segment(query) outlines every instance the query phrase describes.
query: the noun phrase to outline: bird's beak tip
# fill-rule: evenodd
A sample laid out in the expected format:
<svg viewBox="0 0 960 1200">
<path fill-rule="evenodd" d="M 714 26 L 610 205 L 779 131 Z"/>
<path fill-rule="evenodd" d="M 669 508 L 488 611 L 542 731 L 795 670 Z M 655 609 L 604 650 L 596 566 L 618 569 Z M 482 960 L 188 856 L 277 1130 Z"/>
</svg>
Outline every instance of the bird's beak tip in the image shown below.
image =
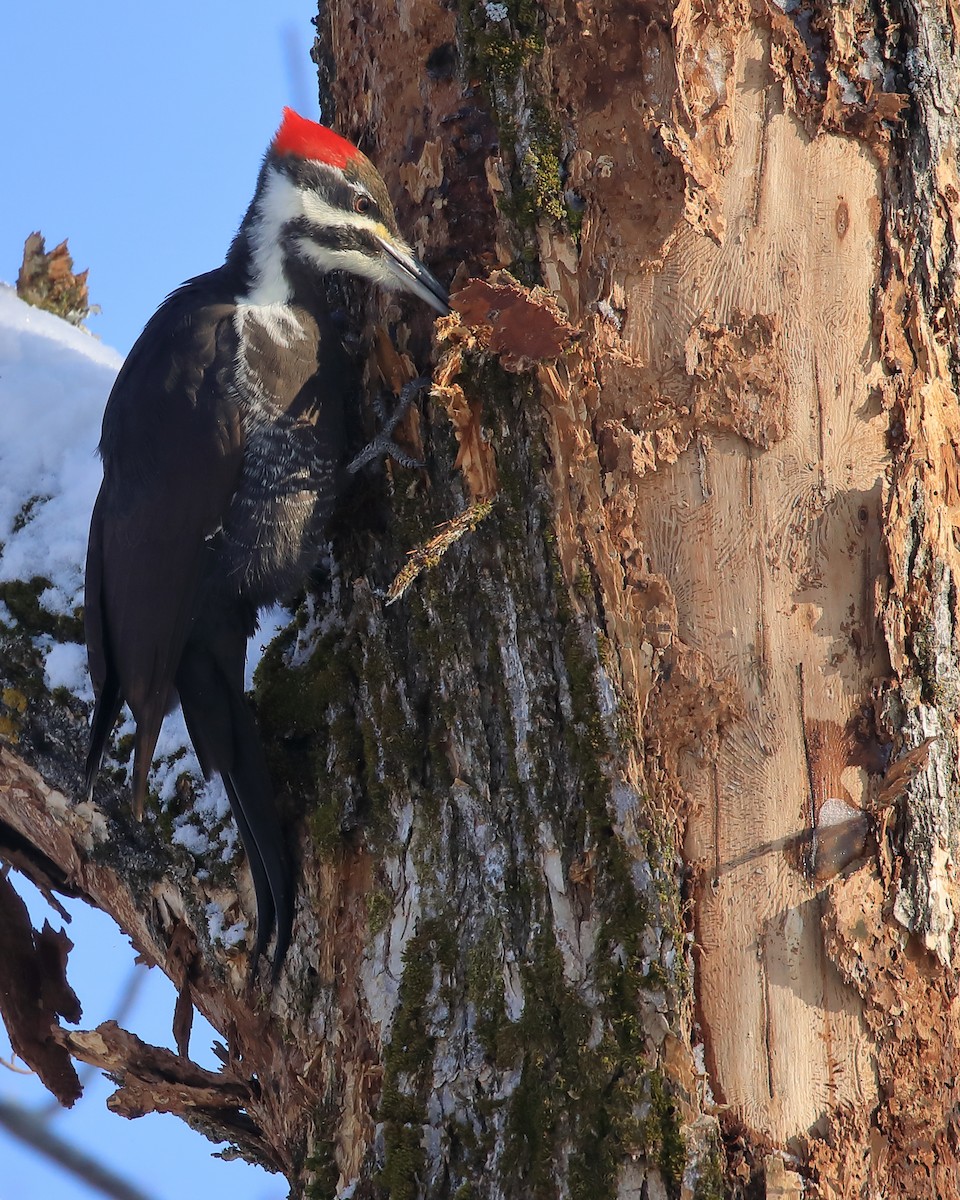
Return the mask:
<svg viewBox="0 0 960 1200">
<path fill-rule="evenodd" d="M 450 315 L 451 310 L 447 291 L 433 275 L 405 244 L 401 246 L 385 238 L 381 238 L 380 243 L 385 253 L 387 263 L 396 277 L 400 287 L 423 300 L 442 316 Z"/>
</svg>

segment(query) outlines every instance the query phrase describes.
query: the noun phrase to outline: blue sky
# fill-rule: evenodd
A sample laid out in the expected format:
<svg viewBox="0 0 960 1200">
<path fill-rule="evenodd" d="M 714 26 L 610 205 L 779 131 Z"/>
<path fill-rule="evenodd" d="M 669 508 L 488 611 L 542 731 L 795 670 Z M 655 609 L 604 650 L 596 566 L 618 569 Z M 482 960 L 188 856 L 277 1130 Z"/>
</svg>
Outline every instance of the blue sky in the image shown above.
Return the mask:
<svg viewBox="0 0 960 1200">
<path fill-rule="evenodd" d="M 287 104 L 315 120 L 319 114 L 315 69 L 309 58 L 316 0 L 171 0 L 156 6 L 133 0 L 99 0 L 91 5 L 34 0 L 3 5 L 0 20 L 0 141 L 4 164 L 0 219 L 0 279 L 14 284 L 27 234 L 39 228 L 50 247 L 67 237 L 77 270 L 89 267 L 90 296 L 104 310 L 88 324 L 99 337 L 125 354 L 162 297 L 187 278 L 219 264 L 252 195 L 261 158 Z"/>
<path fill-rule="evenodd" d="M 38 228 L 50 247 L 67 237 L 77 270 L 89 267 L 90 296 L 104 311 L 88 325 L 104 342 L 125 354 L 162 298 L 185 279 L 219 264 L 251 197 L 260 160 L 287 103 L 313 119 L 319 116 L 315 70 L 309 58 L 316 0 L 170 0 L 159 6 L 104 0 L 90 5 L 36 0 L 30 4 L 5 3 L 0 16 L 0 141 L 4 165 L 0 205 L 0 280 L 15 283 L 25 237 Z M 110 1085 L 95 1080 L 75 1110 L 55 1117 L 57 1130 L 129 1177 L 157 1200 L 197 1196 L 230 1196 L 232 1200 L 277 1200 L 287 1194 L 282 1180 L 241 1164 L 211 1160 L 212 1146 L 172 1117 L 156 1116 L 130 1122 L 108 1113 L 103 1104 Z M 84 1028 L 110 1016 L 133 960 L 128 943 L 109 921 L 81 905 L 74 905 L 72 976 L 84 1006 Z M 46 1167 L 0 1131 L 0 1200 L 89 1200 L 93 1194 Z M 173 991 L 154 970 L 127 1022 L 141 1037 L 169 1046 Z M 45 1103 L 38 1084 L 0 1068 L 0 1097 L 33 1106 Z M 192 1049 L 199 1060 L 213 1067 L 209 1049 L 212 1032 L 196 1027 Z M 33 903 L 35 918 L 60 923 L 42 903 Z M 0 1028 L 0 1058 L 10 1051 Z"/>
</svg>

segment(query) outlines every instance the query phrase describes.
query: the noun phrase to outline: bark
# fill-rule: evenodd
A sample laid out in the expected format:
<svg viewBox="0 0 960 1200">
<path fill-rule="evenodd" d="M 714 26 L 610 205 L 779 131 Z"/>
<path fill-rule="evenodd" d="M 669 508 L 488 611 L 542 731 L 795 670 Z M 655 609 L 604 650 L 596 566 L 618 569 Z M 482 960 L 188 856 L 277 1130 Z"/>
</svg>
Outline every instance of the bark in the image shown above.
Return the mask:
<svg viewBox="0 0 960 1200">
<path fill-rule="evenodd" d="M 201 910 L 211 888 L 117 805 L 69 804 L 70 776 L 30 731 L 65 718 L 42 697 L 8 715 L 18 752 L 3 751 L 3 853 L 49 888 L 81 892 L 111 912 L 225 1035 L 223 1077 L 159 1053 L 114 1030 L 52 1034 L 54 1043 L 121 1076 L 118 1107 L 178 1110 L 288 1175 L 295 1195 L 486 1196 L 957 1195 L 956 777 L 960 664 L 956 642 L 957 376 L 957 10 L 933 4 L 720 3 L 434 5 L 332 0 L 322 9 L 318 53 L 327 116 L 370 153 L 394 188 L 400 223 L 457 295 L 432 344 L 424 316 L 380 298 L 367 309 L 369 389 L 394 388 L 434 362 L 434 387 L 405 432 L 425 471 L 389 467 L 361 483 L 337 526 L 329 563 L 258 673 L 257 704 L 303 872 L 295 940 L 280 986 L 261 997 L 246 990 L 243 957 L 212 944 Z"/>
</svg>

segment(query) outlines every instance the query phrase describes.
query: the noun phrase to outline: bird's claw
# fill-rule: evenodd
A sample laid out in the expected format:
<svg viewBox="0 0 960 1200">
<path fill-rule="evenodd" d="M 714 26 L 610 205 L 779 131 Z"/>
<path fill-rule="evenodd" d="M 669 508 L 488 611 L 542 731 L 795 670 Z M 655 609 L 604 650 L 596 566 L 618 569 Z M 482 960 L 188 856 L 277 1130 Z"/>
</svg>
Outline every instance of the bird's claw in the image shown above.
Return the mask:
<svg viewBox="0 0 960 1200">
<path fill-rule="evenodd" d="M 375 436 L 346 467 L 349 474 L 355 474 L 370 462 L 382 457 L 389 457 L 402 466 L 412 470 L 423 469 L 425 464 L 409 455 L 393 440 L 392 435 L 399 424 L 404 418 L 416 396 L 430 386 L 431 380 L 427 377 L 419 377 L 404 385 L 391 414 L 385 416 L 385 406 L 378 397 L 374 402 L 375 411 L 383 424 Z"/>
</svg>

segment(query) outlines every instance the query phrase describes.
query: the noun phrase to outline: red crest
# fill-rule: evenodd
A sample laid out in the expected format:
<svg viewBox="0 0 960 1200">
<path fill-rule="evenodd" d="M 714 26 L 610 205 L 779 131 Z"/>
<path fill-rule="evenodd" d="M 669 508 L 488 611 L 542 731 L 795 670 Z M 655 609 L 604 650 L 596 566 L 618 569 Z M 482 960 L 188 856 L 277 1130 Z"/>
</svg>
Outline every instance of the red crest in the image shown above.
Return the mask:
<svg viewBox="0 0 960 1200">
<path fill-rule="evenodd" d="M 342 169 L 350 160 L 361 156 L 361 152 L 349 141 L 323 125 L 302 117 L 286 106 L 283 111 L 283 120 L 272 144 L 274 151 L 279 154 L 291 154 L 303 158 L 322 162 Z"/>
</svg>

